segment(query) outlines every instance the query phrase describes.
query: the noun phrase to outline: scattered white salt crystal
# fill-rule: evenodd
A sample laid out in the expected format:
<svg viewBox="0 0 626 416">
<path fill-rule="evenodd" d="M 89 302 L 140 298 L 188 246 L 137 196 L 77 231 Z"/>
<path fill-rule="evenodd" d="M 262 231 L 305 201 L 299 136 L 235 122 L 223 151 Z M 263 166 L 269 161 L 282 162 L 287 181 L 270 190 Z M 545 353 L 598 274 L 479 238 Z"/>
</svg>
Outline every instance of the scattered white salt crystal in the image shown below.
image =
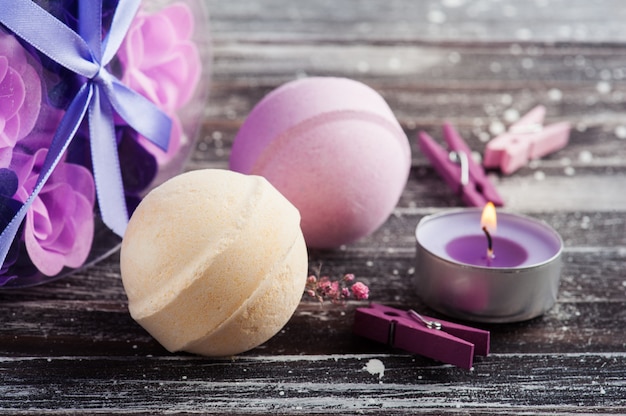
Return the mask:
<svg viewBox="0 0 626 416">
<path fill-rule="evenodd" d="M 388 67 L 391 69 L 396 70 L 400 68 L 401 66 L 401 60 L 397 57 L 391 57 L 388 62 Z"/>
<path fill-rule="evenodd" d="M 564 170 L 565 175 L 568 176 L 573 176 L 575 173 L 575 169 L 571 166 L 567 166 Z"/>
<path fill-rule="evenodd" d="M 545 173 L 542 171 L 536 171 L 534 174 L 534 176 L 535 180 L 539 181 L 543 181 L 545 178 Z"/>
<path fill-rule="evenodd" d="M 493 104 L 487 103 L 483 105 L 483 108 L 486 114 L 493 116 L 494 116 L 497 114 L 499 115 L 501 110 L 500 109 L 499 107 Z"/>
<path fill-rule="evenodd" d="M 578 158 L 580 162 L 585 163 L 589 163 L 593 160 L 593 156 L 591 152 L 586 150 L 584 150 L 580 152 Z"/>
<path fill-rule="evenodd" d="M 233 119 L 237 118 L 237 112 L 236 110 L 231 108 L 227 108 L 225 111 L 226 115 L 227 118 L 232 120 Z"/>
<path fill-rule="evenodd" d="M 626 126 L 620 125 L 622 126 L 617 126 L 614 131 L 615 136 L 620 139 L 626 139 Z"/>
<path fill-rule="evenodd" d="M 587 216 L 583 216 L 581 220 L 580 228 L 581 227 L 583 229 L 588 229 L 590 225 L 590 218 Z"/>
<path fill-rule="evenodd" d="M 450 62 L 454 64 L 458 63 L 461 61 L 461 57 L 460 53 L 455 51 L 456 52 L 451 52 L 448 56 L 449 63 Z"/>
<path fill-rule="evenodd" d="M 443 7 L 454 8 L 459 7 L 465 4 L 466 2 L 466 0 L 443 0 L 442 3 L 445 6 Z"/>
<path fill-rule="evenodd" d="M 567 38 L 567 39 L 571 38 L 572 34 L 572 27 L 567 25 L 562 25 L 557 28 L 557 31 L 560 38 Z"/>
<path fill-rule="evenodd" d="M 612 87 L 610 83 L 605 81 L 601 81 L 596 84 L 596 89 L 598 93 L 602 94 L 606 94 L 610 92 L 612 88 Z"/>
<path fill-rule="evenodd" d="M 511 54 L 514 55 L 518 55 L 522 53 L 523 52 L 522 47 L 518 44 L 512 44 L 509 49 Z"/>
<path fill-rule="evenodd" d="M 611 79 L 612 78 L 612 74 L 611 70 L 604 68 L 606 69 L 601 70 L 599 75 L 601 79 L 607 81 Z"/>
<path fill-rule="evenodd" d="M 489 126 L 489 130 L 491 134 L 495 135 L 499 135 L 505 131 L 505 127 L 503 123 L 499 121 L 492 121 Z"/>
<path fill-rule="evenodd" d="M 384 375 L 385 367 L 382 361 L 378 359 L 370 359 L 366 365 L 363 369 L 372 375 L 378 375 L 379 381 Z"/>
<path fill-rule="evenodd" d="M 440 10 L 430 10 L 427 17 L 430 23 L 439 24 L 446 22 L 446 15 Z"/>
<path fill-rule="evenodd" d="M 522 61 L 522 67 L 525 69 L 530 69 L 534 67 L 534 60 L 530 58 L 524 58 Z"/>
<path fill-rule="evenodd" d="M 551 101 L 559 101 L 561 100 L 563 95 L 561 90 L 560 90 L 556 88 L 552 88 L 548 90 L 548 96 Z"/>
<path fill-rule="evenodd" d="M 217 148 L 223 148 L 224 146 L 224 144 L 222 140 L 220 139 L 215 139 L 214 142 L 214 146 Z"/>
<path fill-rule="evenodd" d="M 516 31 L 516 35 L 517 39 L 524 40 L 528 40 L 532 38 L 532 31 L 528 28 L 521 28 Z"/>
<path fill-rule="evenodd" d="M 509 108 L 511 109 L 507 109 L 504 113 L 504 118 L 506 122 L 511 123 L 517 121 L 520 117 L 519 111 L 513 108 Z"/>
<path fill-rule="evenodd" d="M 586 58 L 582 55 L 576 55 L 574 59 L 575 64 L 580 67 L 584 67 L 587 63 Z"/>
<path fill-rule="evenodd" d="M 356 66 L 357 71 L 358 71 L 361 73 L 365 73 L 369 72 L 370 68 L 370 66 L 368 62 L 364 61 L 359 61 Z"/>
<path fill-rule="evenodd" d="M 492 62 L 489 67 L 492 73 L 497 73 L 501 72 L 502 69 L 502 65 L 498 62 Z"/>
</svg>

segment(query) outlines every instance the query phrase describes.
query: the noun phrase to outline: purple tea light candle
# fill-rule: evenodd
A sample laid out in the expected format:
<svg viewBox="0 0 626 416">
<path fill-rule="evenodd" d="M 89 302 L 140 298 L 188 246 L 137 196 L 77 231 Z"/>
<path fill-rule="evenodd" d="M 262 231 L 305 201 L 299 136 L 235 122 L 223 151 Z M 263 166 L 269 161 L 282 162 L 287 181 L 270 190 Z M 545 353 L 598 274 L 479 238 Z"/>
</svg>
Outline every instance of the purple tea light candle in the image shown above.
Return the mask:
<svg viewBox="0 0 626 416">
<path fill-rule="evenodd" d="M 462 319 L 484 322 L 513 322 L 526 320 L 539 316 L 551 308 L 556 301 L 561 269 L 562 239 L 554 229 L 544 223 L 526 216 L 504 212 L 497 213 L 497 233 L 495 219 L 495 208 L 493 212 L 493 222 L 485 221 L 480 209 L 471 208 L 449 211 L 424 217 L 416 227 L 417 253 L 417 266 L 414 278 L 418 294 L 427 305 L 444 314 Z M 489 252 L 489 239 L 491 243 L 492 252 Z"/>
</svg>

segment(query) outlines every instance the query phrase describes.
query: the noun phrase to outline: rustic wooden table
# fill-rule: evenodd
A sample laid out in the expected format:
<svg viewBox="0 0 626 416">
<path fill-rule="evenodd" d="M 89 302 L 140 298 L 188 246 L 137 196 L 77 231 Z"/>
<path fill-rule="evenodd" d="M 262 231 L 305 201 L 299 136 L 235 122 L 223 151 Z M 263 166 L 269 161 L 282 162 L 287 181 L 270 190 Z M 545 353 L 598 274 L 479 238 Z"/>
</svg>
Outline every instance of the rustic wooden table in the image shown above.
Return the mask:
<svg viewBox="0 0 626 416">
<path fill-rule="evenodd" d="M 569 146 L 508 176 L 492 175 L 510 210 L 544 220 L 558 230 L 566 244 L 558 303 L 544 316 L 519 324 L 477 325 L 492 332 L 492 355 L 476 360 L 470 372 L 397 350 L 351 335 L 354 310 L 366 302 L 349 302 L 345 306 L 321 305 L 305 297 L 284 329 L 264 346 L 224 361 L 167 352 L 129 317 L 116 256 L 65 279 L 37 288 L 0 292 L 0 414 L 190 414 L 194 413 L 235 414 L 397 414 L 626 413 L 626 97 L 626 9 L 620 0 L 493 0 L 391 0 L 290 1 L 208 0 L 214 46 L 213 84 L 202 132 L 188 168 L 226 167 L 232 139 L 251 108 L 269 91 L 294 78 L 313 75 L 344 76 L 362 81 L 383 94 L 411 140 L 413 164 L 408 185 L 395 211 L 377 233 L 341 250 L 310 253 L 311 270 L 321 262 L 328 273 L 337 276 L 349 271 L 371 286 L 371 301 L 428 312 L 411 287 L 415 253 L 414 228 L 422 216 L 462 205 L 418 151 L 414 138 L 420 128 L 439 138 L 443 120 L 452 121 L 476 152 L 482 153 L 487 138 L 538 103 L 548 107 L 547 122 L 567 120 L 573 124 Z M 380 360 L 378 371 L 366 371 L 369 360 Z"/>
</svg>

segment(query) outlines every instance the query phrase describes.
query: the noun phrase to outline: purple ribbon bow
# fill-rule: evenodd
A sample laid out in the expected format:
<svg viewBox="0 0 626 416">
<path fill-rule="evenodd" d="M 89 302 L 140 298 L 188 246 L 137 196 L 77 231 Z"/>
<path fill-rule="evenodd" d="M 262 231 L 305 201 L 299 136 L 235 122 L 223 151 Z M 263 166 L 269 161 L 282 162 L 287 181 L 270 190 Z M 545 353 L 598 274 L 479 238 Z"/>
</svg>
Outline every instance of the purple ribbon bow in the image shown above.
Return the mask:
<svg viewBox="0 0 626 416">
<path fill-rule="evenodd" d="M 150 101 L 127 87 L 107 71 L 106 66 L 112 59 L 120 46 L 140 5 L 140 0 L 120 0 L 114 14 L 109 32 L 102 40 L 102 0 L 79 1 L 79 33 L 75 32 L 30 0 L 2 1 L 0 8 L 0 22 L 19 37 L 56 62 L 86 79 L 68 108 L 56 131 L 36 185 L 30 196 L 0 235 L 0 265 L 4 262 L 10 246 L 31 204 L 41 190 L 72 140 L 84 117 L 88 112 L 91 154 L 98 201 L 103 222 L 119 236 L 123 236 L 128 220 L 128 213 L 125 200 L 114 129 L 113 110 L 134 129 L 163 149 L 167 149 L 171 128 L 171 120 Z"/>
</svg>

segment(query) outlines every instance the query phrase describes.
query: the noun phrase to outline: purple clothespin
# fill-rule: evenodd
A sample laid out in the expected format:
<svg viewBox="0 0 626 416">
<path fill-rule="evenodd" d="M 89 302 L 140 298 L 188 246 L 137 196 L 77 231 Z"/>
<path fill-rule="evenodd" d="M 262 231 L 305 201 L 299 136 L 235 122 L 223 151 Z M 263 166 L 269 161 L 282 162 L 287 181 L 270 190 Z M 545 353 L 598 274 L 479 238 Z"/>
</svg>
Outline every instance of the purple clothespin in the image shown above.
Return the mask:
<svg viewBox="0 0 626 416">
<path fill-rule="evenodd" d="M 490 332 L 421 315 L 412 310 L 406 311 L 378 304 L 373 304 L 369 307 L 356 309 L 353 329 L 354 333 L 372 340 L 440 361 L 468 369 L 472 368 L 474 355 L 488 356 L 490 341 Z"/>
<path fill-rule="evenodd" d="M 418 142 L 421 149 L 436 170 L 453 190 L 459 193 L 466 205 L 480 207 L 491 201 L 497 206 L 502 206 L 504 202 L 494 186 L 487 177 L 482 167 L 472 159 L 471 150 L 452 125 L 446 122 L 443 126 L 444 139 L 448 146 L 448 150 L 443 149 L 426 133 L 422 131 L 418 136 Z"/>
<path fill-rule="evenodd" d="M 537 159 L 562 148 L 567 144 L 569 138 L 570 126 L 569 122 L 560 122 L 544 127 L 543 123 L 546 111 L 545 106 L 537 106 L 516 122 L 510 126 L 507 131 L 491 140 L 486 147 L 483 164 L 487 168 L 499 168 L 503 174 L 509 174 L 523 166 L 530 160 Z"/>
</svg>

